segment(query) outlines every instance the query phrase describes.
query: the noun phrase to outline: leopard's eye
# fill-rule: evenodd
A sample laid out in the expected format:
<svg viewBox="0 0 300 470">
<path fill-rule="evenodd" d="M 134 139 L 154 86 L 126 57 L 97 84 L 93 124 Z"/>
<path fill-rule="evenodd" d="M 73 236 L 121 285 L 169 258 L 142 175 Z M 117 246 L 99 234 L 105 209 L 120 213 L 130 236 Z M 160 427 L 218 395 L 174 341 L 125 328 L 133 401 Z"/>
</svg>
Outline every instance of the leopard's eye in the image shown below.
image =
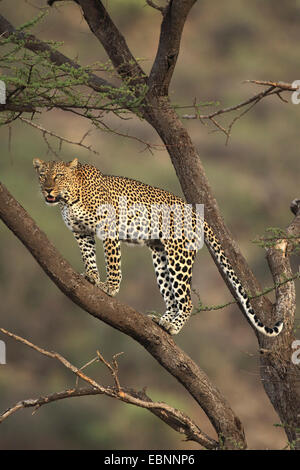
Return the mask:
<svg viewBox="0 0 300 470">
<path fill-rule="evenodd" d="M 54 178 L 54 180 L 55 180 L 64 176 L 62 173 L 57 173 Z"/>
</svg>

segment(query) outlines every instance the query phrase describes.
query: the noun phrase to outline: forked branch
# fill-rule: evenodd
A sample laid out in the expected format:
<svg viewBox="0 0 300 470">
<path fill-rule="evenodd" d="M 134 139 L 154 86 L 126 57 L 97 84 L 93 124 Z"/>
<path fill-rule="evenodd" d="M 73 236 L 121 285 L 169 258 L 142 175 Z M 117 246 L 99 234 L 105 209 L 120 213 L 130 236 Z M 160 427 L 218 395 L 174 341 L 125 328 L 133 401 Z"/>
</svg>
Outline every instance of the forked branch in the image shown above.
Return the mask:
<svg viewBox="0 0 300 470">
<path fill-rule="evenodd" d="M 257 93 L 251 97 L 235 105 L 219 109 L 210 113 L 199 113 L 199 107 L 195 105 L 195 112 L 192 114 L 185 114 L 181 117 L 184 119 L 199 119 L 202 123 L 205 121 L 211 121 L 214 125 L 216 127 L 226 135 L 226 144 L 228 143 L 233 126 L 236 122 L 256 105 L 266 97 L 275 95 L 284 102 L 287 103 L 286 99 L 282 97 L 282 93 L 287 92 L 295 92 L 299 88 L 290 83 L 266 81 L 252 80 L 245 80 L 245 83 L 251 83 L 267 87 L 264 91 Z M 227 126 L 221 124 L 215 118 L 225 114 L 233 113 L 240 110 L 243 110 L 233 118 Z"/>
<path fill-rule="evenodd" d="M 161 10 L 163 14 L 163 18 L 161 26 L 159 45 L 149 78 L 148 82 L 150 93 L 160 96 L 167 96 L 170 82 L 175 68 L 179 52 L 180 44 L 183 30 L 186 19 L 193 5 L 195 4 L 196 0 L 171 0 L 164 8 L 156 8 Z M 152 7 L 155 7 L 152 2 L 150 2 Z"/>
</svg>

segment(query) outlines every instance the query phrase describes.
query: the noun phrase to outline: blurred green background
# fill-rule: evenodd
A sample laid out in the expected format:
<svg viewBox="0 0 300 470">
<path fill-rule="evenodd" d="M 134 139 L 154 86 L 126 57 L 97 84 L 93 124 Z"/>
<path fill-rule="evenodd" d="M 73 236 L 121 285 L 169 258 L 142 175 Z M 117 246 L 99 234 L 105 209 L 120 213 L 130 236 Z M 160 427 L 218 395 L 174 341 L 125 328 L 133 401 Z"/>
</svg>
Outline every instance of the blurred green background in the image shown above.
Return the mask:
<svg viewBox="0 0 300 470">
<path fill-rule="evenodd" d="M 293 105 L 288 94 L 288 104 L 275 97 L 267 98 L 236 123 L 228 146 L 222 133 L 195 121 L 184 121 L 202 160 L 225 219 L 252 268 L 264 286 L 273 285 L 263 250 L 251 242 L 255 237 L 263 234 L 267 227 L 287 227 L 292 217 L 289 208 L 290 201 L 299 195 L 299 106 Z M 220 101 L 222 106 L 233 105 L 258 92 L 257 86 L 242 83 L 246 78 L 291 82 L 299 78 L 300 1 L 264 0 L 215 2 L 199 0 L 192 10 L 184 30 L 180 54 L 170 91 L 173 102 L 180 105 L 190 105 L 195 98 L 202 101 Z M 59 352 L 77 366 L 82 366 L 95 356 L 98 348 L 109 361 L 114 353 L 125 352 L 119 359 L 121 385 L 139 389 L 146 387 L 151 398 L 164 401 L 186 412 L 209 434 L 215 435 L 204 414 L 176 380 L 170 376 L 134 341 L 93 318 L 73 304 L 57 289 L 14 235 L 0 223 L 0 325 L 48 349 Z M 100 396 L 66 400 L 45 406 L 32 416 L 32 409 L 19 411 L 0 426 L 0 449 L 197 449 L 196 445 L 188 442 L 146 411 Z M 256 338 L 236 306 L 219 311 L 202 313 L 192 317 L 176 341 L 205 371 L 224 394 L 244 425 L 249 447 L 253 449 L 279 449 L 287 444 L 282 428 L 275 426 L 279 420 L 265 394 L 260 381 Z M 46 207 L 41 197 L 32 163 L 32 157 L 53 159 L 40 133 L 17 121 L 11 125 L 11 145 L 8 127 L 0 128 L 1 148 L 0 173 L 3 182 L 78 272 L 83 270 L 76 241 L 64 225 L 58 210 Z M 151 154 L 136 140 L 94 130 L 88 140 L 101 154 L 96 156 L 78 147 L 64 144 L 61 153 L 63 160 L 78 158 L 99 167 L 103 172 L 129 176 L 182 195 L 176 175 L 166 152 L 159 145 Z M 7 346 L 7 364 L 0 366 L 0 412 L 21 399 L 32 398 L 74 386 L 75 378 L 59 364 L 1 335 Z M 85 64 L 107 59 L 102 48 L 90 32 L 77 6 L 70 1 L 57 4 L 33 31 L 41 39 L 64 41 L 61 51 Z M 160 13 L 146 6 L 144 0 L 112 0 L 104 2 L 135 56 L 141 59 L 146 73 L 151 68 L 159 38 Z M 147 249 L 122 247 L 123 282 L 118 298 L 143 313 L 154 310 L 163 312 L 163 303 L 157 288 L 150 255 Z M 230 301 L 231 297 L 205 247 L 198 255 L 194 268 L 193 287 L 200 292 L 203 303 L 213 305 Z M 72 140 L 79 140 L 89 127 L 88 122 L 61 111 L 51 111 L 41 115 L 40 124 Z M 47 1 L 1 0 L 0 12 L 17 27 L 38 14 Z M 106 121 L 119 132 L 132 135 L 154 144 L 160 144 L 159 138 L 147 124 L 136 118 L 124 121 L 109 116 Z M 103 366 L 96 364 L 86 370 L 103 384 L 111 384 L 111 378 Z M 98 264 L 104 277 L 102 248 L 99 242 Z M 297 271 L 299 259 L 293 257 L 293 269 Z M 50 138 L 52 144 L 57 150 L 58 142 Z"/>
</svg>

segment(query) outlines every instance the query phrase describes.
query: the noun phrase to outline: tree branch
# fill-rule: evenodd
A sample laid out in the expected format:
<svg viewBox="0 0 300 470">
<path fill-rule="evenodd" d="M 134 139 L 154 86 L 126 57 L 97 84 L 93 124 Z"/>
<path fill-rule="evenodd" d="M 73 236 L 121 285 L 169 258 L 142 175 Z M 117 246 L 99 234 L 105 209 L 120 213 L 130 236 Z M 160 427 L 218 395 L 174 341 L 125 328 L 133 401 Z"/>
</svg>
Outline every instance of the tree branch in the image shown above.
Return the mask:
<svg viewBox="0 0 300 470">
<path fill-rule="evenodd" d="M 163 421 L 173 429 L 178 432 L 185 435 L 186 439 L 196 442 L 207 449 L 217 449 L 218 443 L 208 436 L 188 417 L 183 413 L 162 402 L 154 402 L 142 391 L 138 391 L 128 388 L 122 388 L 127 397 L 131 397 L 132 403 L 126 400 L 120 400 L 126 403 L 130 403 L 146 409 Z M 61 400 L 77 397 L 98 395 L 105 394 L 97 389 L 90 387 L 73 389 L 68 389 L 39 397 L 19 401 L 0 415 L 0 424 L 6 419 L 21 409 L 30 408 L 34 408 L 35 413 L 41 406 Z M 117 390 L 113 387 L 105 387 L 106 391 L 105 395 L 116 398 Z"/>
<path fill-rule="evenodd" d="M 100 42 L 104 48 L 108 56 L 112 62 L 117 72 L 124 81 L 125 83 L 129 83 L 133 87 L 139 84 L 145 84 L 146 82 L 144 72 L 130 51 L 124 38 L 109 16 L 103 4 L 100 0 L 73 0 L 81 7 L 84 17 L 92 32 Z"/>
<path fill-rule="evenodd" d="M 170 82 L 175 68 L 179 52 L 181 38 L 185 22 L 188 14 L 196 0 L 171 0 L 163 10 L 163 22 L 162 20 L 159 44 L 156 56 L 149 78 L 149 85 L 150 93 L 154 93 L 161 96 L 167 96 Z"/>
<path fill-rule="evenodd" d="M 243 429 L 240 421 L 218 390 L 210 381 L 204 372 L 178 347 L 170 336 L 157 325 L 146 315 L 142 315 L 131 308 L 108 296 L 98 288 L 91 284 L 73 270 L 67 261 L 62 257 L 29 215 L 10 194 L 4 186 L 0 183 L 0 217 L 7 226 L 20 240 L 35 258 L 45 272 L 65 295 L 90 314 L 122 332 L 130 336 L 138 342 L 170 373 L 184 386 L 206 413 L 218 435 L 222 437 L 225 448 L 246 447 Z"/>
<path fill-rule="evenodd" d="M 83 142 L 84 140 L 90 132 L 90 131 L 86 132 L 83 136 L 80 141 L 76 142 L 59 135 L 55 133 L 54 132 L 44 128 L 38 124 L 32 121 L 22 117 L 19 117 L 19 119 L 34 128 L 40 131 L 44 137 L 47 135 L 57 138 L 60 142 L 60 151 L 63 142 L 70 144 L 79 146 L 97 155 L 100 155 L 100 153 L 94 149 L 93 149 L 91 145 L 85 145 Z"/>
<path fill-rule="evenodd" d="M 29 113 L 36 112 L 36 109 L 30 105 L 21 105 L 23 104 L 18 105 L 10 103 L 6 103 L 8 104 L 0 104 L 0 112 L 4 112 L 8 111 L 22 113 L 24 112 Z"/>
<path fill-rule="evenodd" d="M 121 387 L 117 375 L 118 369 L 116 361 L 116 354 L 113 358 L 113 364 L 111 364 L 97 351 L 99 357 L 102 363 L 108 368 L 116 383 L 116 387 L 103 386 L 82 372 L 82 368 L 78 369 L 65 358 L 56 352 L 46 350 L 34 344 L 27 340 L 0 327 L 2 333 L 24 344 L 46 356 L 57 360 L 64 366 L 90 385 L 88 388 L 79 388 L 70 389 L 33 399 L 21 400 L 0 415 L 0 424 L 6 419 L 20 409 L 30 407 L 34 407 L 35 411 L 43 405 L 63 399 L 89 395 L 97 395 L 102 394 L 139 407 L 147 409 L 158 417 L 175 430 L 185 435 L 188 440 L 193 440 L 208 449 L 213 449 L 217 447 L 218 443 L 203 432 L 198 427 L 187 415 L 165 403 L 161 402 L 154 402 L 146 395 L 145 391 L 138 392 L 134 389 Z"/>
<path fill-rule="evenodd" d="M 256 80 L 245 80 L 244 83 L 253 83 L 257 85 L 267 86 L 268 88 L 241 102 L 235 105 L 220 109 L 207 114 L 201 114 L 197 105 L 194 106 L 196 111 L 194 114 L 185 114 L 181 117 L 184 119 L 197 119 L 201 121 L 209 120 L 226 135 L 226 145 L 230 137 L 232 128 L 236 121 L 249 111 L 265 97 L 275 95 L 286 103 L 287 101 L 280 95 L 284 92 L 288 92 L 297 91 L 298 88 L 292 84 L 283 82 L 262 81 Z M 233 118 L 227 128 L 220 125 L 220 123 L 215 120 L 216 117 L 242 109 L 245 108 L 240 114 Z"/>
<path fill-rule="evenodd" d="M 49 53 L 49 60 L 58 66 L 60 65 L 67 64 L 76 69 L 81 68 L 77 63 L 58 51 L 52 48 L 46 43 L 38 39 L 33 34 L 27 34 L 21 31 L 17 31 L 7 19 L 0 14 L 0 35 L 6 38 L 10 36 L 12 40 L 24 41 L 24 47 L 29 50 L 35 53 Z M 88 71 L 88 79 L 86 84 L 94 90 L 98 92 L 109 92 L 111 88 L 118 90 L 116 86 Z"/>
</svg>

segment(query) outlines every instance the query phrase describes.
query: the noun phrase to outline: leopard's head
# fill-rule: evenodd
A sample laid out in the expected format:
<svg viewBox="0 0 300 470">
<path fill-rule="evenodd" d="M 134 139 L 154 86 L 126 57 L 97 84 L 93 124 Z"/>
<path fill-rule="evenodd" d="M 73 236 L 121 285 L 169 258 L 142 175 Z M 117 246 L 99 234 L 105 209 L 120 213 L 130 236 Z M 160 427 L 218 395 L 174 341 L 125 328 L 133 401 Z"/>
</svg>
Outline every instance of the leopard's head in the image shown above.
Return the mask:
<svg viewBox="0 0 300 470">
<path fill-rule="evenodd" d="M 54 161 L 46 162 L 36 157 L 33 161 L 33 165 L 38 174 L 41 190 L 47 204 L 50 205 L 55 205 L 60 202 L 71 203 L 78 199 L 78 182 L 76 170 L 78 166 L 78 162 L 77 158 L 68 163 L 60 161 Z"/>
</svg>

